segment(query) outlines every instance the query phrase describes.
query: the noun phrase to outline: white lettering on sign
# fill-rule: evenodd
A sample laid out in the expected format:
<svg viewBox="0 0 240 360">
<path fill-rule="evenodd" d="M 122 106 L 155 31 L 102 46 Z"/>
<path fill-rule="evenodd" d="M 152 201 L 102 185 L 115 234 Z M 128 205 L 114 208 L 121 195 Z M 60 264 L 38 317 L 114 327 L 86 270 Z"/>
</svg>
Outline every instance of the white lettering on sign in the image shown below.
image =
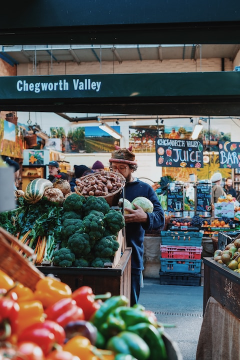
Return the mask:
<svg viewBox="0 0 240 360">
<path fill-rule="evenodd" d="M 29 83 L 25 80 L 18 80 L 17 83 L 17 91 L 22 92 L 33 92 L 38 93 L 48 91 L 54 91 L 58 90 L 63 91 L 68 91 L 69 89 L 69 84 L 64 78 L 63 82 L 62 80 L 60 80 L 57 82 L 43 82 L 33 83 Z"/>
<path fill-rule="evenodd" d="M 18 80 L 16 86 L 18 92 L 33 92 L 37 93 L 49 91 L 51 92 L 58 91 L 67 91 L 70 89 L 69 82 L 65 79 L 61 80 L 59 80 L 55 82 L 50 81 L 48 82 L 29 82 L 26 80 Z M 77 79 L 73 79 L 73 90 L 78 91 L 92 91 L 99 92 L 101 88 L 101 81 L 99 82 L 93 81 L 89 78 L 82 81 L 81 80 L 76 78 Z"/>
</svg>

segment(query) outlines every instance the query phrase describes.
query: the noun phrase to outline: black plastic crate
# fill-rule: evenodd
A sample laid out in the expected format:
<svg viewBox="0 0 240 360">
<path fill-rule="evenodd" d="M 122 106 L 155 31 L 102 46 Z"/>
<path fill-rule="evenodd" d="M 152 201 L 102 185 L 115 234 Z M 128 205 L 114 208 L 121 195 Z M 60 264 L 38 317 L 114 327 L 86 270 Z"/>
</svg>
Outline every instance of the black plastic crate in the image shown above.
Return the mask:
<svg viewBox="0 0 240 360">
<path fill-rule="evenodd" d="M 168 273 L 159 271 L 160 279 L 160 284 L 163 285 L 171 285 L 190 286 L 200 286 L 201 284 L 201 274 L 197 274 L 181 273 Z"/>
</svg>

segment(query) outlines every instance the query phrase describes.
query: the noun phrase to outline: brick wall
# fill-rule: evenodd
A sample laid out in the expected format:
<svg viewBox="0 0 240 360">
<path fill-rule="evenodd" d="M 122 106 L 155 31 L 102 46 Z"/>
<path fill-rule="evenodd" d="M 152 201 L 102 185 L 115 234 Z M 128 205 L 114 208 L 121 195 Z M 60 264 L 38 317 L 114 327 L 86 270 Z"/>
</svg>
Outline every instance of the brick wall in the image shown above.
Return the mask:
<svg viewBox="0 0 240 360">
<path fill-rule="evenodd" d="M 16 76 L 17 74 L 17 68 L 16 66 L 12 66 L 7 63 L 1 59 L 0 60 L 0 76 Z M 10 112 L 10 110 L 8 111 L 0 111 L 0 117 L 4 119 L 5 119 L 6 113 Z"/>
<path fill-rule="evenodd" d="M 66 75 L 77 74 L 109 74 L 116 73 L 114 74 L 129 73 L 146 73 L 189 72 L 201 72 L 199 71 L 208 72 L 221 71 L 221 58 L 211 58 L 209 59 L 198 59 L 197 61 L 188 59 L 184 60 L 178 59 L 165 60 L 161 62 L 157 60 L 147 61 L 123 61 L 120 65 L 118 61 L 112 62 L 106 61 L 101 63 L 97 62 L 84 62 L 78 65 L 77 63 L 71 62 L 50 63 L 44 62 L 40 62 L 34 70 L 32 64 L 19 64 L 17 70 L 17 75 L 61 75 L 68 74 Z M 225 61 L 225 71 L 232 71 L 233 67 L 232 61 L 226 58 Z"/>
</svg>

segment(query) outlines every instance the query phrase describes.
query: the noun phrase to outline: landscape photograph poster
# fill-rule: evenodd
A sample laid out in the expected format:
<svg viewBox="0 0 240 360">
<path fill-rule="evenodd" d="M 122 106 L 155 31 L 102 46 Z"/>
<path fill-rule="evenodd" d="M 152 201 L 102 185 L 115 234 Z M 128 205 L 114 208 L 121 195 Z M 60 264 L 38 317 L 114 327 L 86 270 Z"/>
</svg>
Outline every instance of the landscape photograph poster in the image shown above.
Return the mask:
<svg viewBox="0 0 240 360">
<path fill-rule="evenodd" d="M 51 128 L 51 135 L 56 134 L 62 141 L 62 152 L 67 153 L 86 153 L 107 152 L 111 152 L 115 150 L 115 145 L 120 147 L 120 140 L 116 139 L 112 136 L 101 129 L 97 126 L 89 126 L 83 127 L 77 126 L 69 129 L 57 128 Z M 111 126 L 112 129 L 119 133 L 120 133 L 120 126 Z M 52 141 L 55 139 L 51 139 Z"/>
<path fill-rule="evenodd" d="M 133 126 L 129 126 L 129 145 L 132 146 L 133 152 L 145 152 L 154 153 L 155 151 L 155 140 L 158 138 L 163 138 L 164 136 L 165 130 L 164 125 L 149 125 L 143 126 L 131 125 Z"/>
<path fill-rule="evenodd" d="M 87 153 L 98 152 L 111 152 L 115 150 L 115 146 L 120 146 L 120 140 L 116 139 L 97 126 L 87 127 L 86 125 L 85 130 L 85 149 Z M 111 126 L 112 129 L 119 133 L 120 133 L 120 126 Z"/>
<path fill-rule="evenodd" d="M 23 158 L 23 135 L 20 128 L 17 126 L 3 119 L 0 119 L 0 155 L 8 156 L 18 158 Z"/>
</svg>

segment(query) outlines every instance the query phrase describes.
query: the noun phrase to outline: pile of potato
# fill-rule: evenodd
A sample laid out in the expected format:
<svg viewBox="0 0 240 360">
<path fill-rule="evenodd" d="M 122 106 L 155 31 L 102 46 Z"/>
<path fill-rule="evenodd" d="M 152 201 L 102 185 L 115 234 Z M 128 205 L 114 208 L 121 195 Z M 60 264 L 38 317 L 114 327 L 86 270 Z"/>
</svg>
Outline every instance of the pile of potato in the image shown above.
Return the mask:
<svg viewBox="0 0 240 360">
<path fill-rule="evenodd" d="M 97 172 L 83 177 L 79 179 L 76 179 L 76 183 L 75 192 L 80 195 L 87 196 L 106 196 L 110 194 L 114 193 L 119 190 L 124 186 L 125 182 L 125 178 L 120 174 L 115 172 L 101 171 L 102 172 Z"/>
</svg>

